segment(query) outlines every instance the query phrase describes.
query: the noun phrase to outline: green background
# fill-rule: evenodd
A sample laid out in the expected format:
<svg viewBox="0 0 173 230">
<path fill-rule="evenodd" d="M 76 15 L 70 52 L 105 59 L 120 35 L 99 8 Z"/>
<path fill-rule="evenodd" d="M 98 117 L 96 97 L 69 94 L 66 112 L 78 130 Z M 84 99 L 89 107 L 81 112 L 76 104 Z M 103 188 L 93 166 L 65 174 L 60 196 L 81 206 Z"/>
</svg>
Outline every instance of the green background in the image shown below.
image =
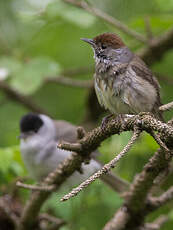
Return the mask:
<svg viewBox="0 0 173 230">
<path fill-rule="evenodd" d="M 12 87 L 25 95 L 30 96 L 32 100 L 46 110 L 54 118 L 67 120 L 79 126 L 84 120 L 87 110 L 88 89 L 79 88 L 64 86 L 52 83 L 43 83 L 44 79 L 49 76 L 58 76 L 64 71 L 81 67 L 89 67 L 89 73 L 73 76 L 73 78 L 84 80 L 92 79 L 93 55 L 92 50 L 79 39 L 82 37 L 92 38 L 100 33 L 109 31 L 118 33 L 130 48 L 135 52 L 146 45 L 139 42 L 123 33 L 99 19 L 82 10 L 66 4 L 59 0 L 50 1 L 18 0 L 0 0 L 0 76 L 2 68 L 8 71 L 8 76 L 4 81 Z M 100 230 L 104 225 L 112 216 L 122 203 L 122 199 L 116 194 L 100 182 L 98 180 L 77 197 L 68 202 L 61 204 L 59 200 L 66 190 L 52 196 L 43 209 L 52 209 L 56 215 L 68 221 L 68 225 L 62 228 L 64 230 L 85 230 L 89 229 Z M 173 0 L 147 0 L 143 1 L 131 0 L 89 0 L 91 4 L 99 8 L 118 19 L 140 33 L 146 36 L 146 27 L 145 18 L 149 19 L 153 36 L 158 36 L 162 34 L 173 26 Z M 0 193 L 3 194 L 17 177 L 22 177 L 27 175 L 20 157 L 19 145 L 19 141 L 17 137 L 19 134 L 19 121 L 22 115 L 30 111 L 25 106 L 8 98 L 0 88 Z M 128 181 L 132 181 L 135 174 L 140 172 L 144 165 L 158 147 L 154 141 L 149 135 L 143 134 L 141 138 L 129 153 L 117 166 L 115 170 L 118 174 Z M 173 49 L 164 54 L 163 58 L 151 66 L 152 70 L 166 76 L 160 79 L 162 102 L 165 103 L 172 101 L 173 73 Z M 119 136 L 113 136 L 104 142 L 99 149 L 101 153 L 100 159 L 106 162 L 122 149 L 131 135 L 131 133 L 124 133 Z M 161 213 L 169 213 L 170 221 L 164 225 L 163 229 L 171 230 L 173 223 L 173 215 L 171 203 L 148 217 L 149 221 L 156 217 Z M 23 201 L 27 198 L 28 193 L 21 191 L 20 196 Z M 164 114 L 167 121 L 173 113 L 171 111 Z M 165 184 L 162 189 L 166 189 L 171 183 L 171 179 Z M 100 123 L 103 113 L 95 123 L 95 127 Z"/>
</svg>

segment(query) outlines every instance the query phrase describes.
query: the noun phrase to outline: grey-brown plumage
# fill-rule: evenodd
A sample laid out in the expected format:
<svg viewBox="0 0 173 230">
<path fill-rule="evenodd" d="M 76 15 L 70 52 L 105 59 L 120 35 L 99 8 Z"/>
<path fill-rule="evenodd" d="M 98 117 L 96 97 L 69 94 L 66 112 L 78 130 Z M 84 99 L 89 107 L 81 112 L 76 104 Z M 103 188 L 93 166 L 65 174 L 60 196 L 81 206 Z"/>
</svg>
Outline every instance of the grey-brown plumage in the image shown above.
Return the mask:
<svg viewBox="0 0 173 230">
<path fill-rule="evenodd" d="M 154 76 L 150 70 L 142 60 L 128 49 L 120 38 L 115 34 L 109 33 L 105 33 L 95 37 L 94 39 L 81 39 L 87 42 L 91 45 L 94 51 L 95 65 L 95 72 L 94 76 L 96 93 L 100 104 L 114 114 L 137 114 L 141 112 L 151 112 L 159 119 L 163 120 L 162 115 L 158 108 L 161 104 L 160 99 L 160 88 L 159 84 Z"/>
<path fill-rule="evenodd" d="M 22 157 L 26 166 L 31 177 L 39 181 L 45 177 L 51 172 L 62 162 L 69 156 L 73 153 L 57 148 L 57 144 L 62 140 L 72 143 L 77 142 L 76 127 L 68 122 L 59 120 L 55 121 L 45 115 L 41 114 L 37 114 L 29 113 L 22 117 L 20 124 L 20 133 L 21 131 L 20 140 L 20 146 Z M 82 164 L 81 168 L 83 173 L 77 171 L 72 174 L 66 181 L 66 185 L 74 186 L 74 185 L 84 181 L 92 174 L 99 170 L 102 167 L 100 163 L 93 158 L 91 158 L 89 164 Z M 125 191 L 128 187 L 128 183 L 118 178 L 117 176 L 110 172 L 109 174 L 104 175 L 101 179 L 114 189 L 116 191 L 120 192 Z"/>
<path fill-rule="evenodd" d="M 56 132 L 56 140 L 62 140 L 67 142 L 74 143 L 77 141 L 77 135 L 76 126 L 75 126 L 70 123 L 66 121 L 60 120 L 53 120 L 55 126 Z"/>
</svg>

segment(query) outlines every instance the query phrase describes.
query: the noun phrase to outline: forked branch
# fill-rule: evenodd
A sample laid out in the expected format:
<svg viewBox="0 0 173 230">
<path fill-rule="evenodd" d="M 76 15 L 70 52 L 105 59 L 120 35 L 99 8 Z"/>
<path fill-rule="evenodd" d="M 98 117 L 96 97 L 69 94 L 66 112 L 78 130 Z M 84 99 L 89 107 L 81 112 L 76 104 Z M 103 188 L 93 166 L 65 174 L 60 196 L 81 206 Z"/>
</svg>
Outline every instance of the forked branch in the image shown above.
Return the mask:
<svg viewBox="0 0 173 230">
<path fill-rule="evenodd" d="M 132 137 L 128 143 L 120 153 L 112 160 L 108 163 L 103 166 L 102 169 L 97 172 L 93 175 L 88 178 L 87 180 L 82 183 L 77 187 L 73 189 L 70 193 L 66 195 L 62 198 L 61 197 L 61 201 L 65 201 L 75 196 L 81 191 L 98 178 L 99 178 L 104 174 L 108 173 L 111 169 L 112 168 L 114 168 L 116 163 L 130 150 L 134 143 L 138 138 L 140 133 L 139 129 L 136 129 L 134 132 Z"/>
</svg>

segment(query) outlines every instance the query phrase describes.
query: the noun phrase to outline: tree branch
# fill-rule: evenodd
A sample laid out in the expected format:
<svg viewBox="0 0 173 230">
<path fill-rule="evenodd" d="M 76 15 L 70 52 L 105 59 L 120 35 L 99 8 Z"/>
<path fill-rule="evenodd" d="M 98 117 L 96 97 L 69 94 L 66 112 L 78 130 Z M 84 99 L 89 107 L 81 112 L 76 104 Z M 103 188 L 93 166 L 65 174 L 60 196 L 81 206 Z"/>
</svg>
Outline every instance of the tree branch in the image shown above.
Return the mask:
<svg viewBox="0 0 173 230">
<path fill-rule="evenodd" d="M 61 201 L 66 201 L 70 199 L 70 198 L 75 196 L 81 191 L 98 178 L 99 178 L 103 175 L 107 173 L 112 169 L 110 168 L 114 168 L 116 163 L 130 150 L 132 146 L 138 138 L 140 133 L 139 129 L 135 130 L 133 135 L 129 142 L 128 143 L 120 153 L 112 160 L 108 163 L 103 166 L 102 169 L 97 172 L 93 175 L 88 178 L 87 180 L 82 183 L 77 187 L 73 189 L 70 193 L 66 195 L 62 198 L 61 197 Z"/>
<path fill-rule="evenodd" d="M 62 226 L 66 224 L 67 223 L 63 220 L 50 215 L 46 213 L 42 213 L 39 217 L 40 220 L 46 220 L 52 223 L 47 229 L 48 230 L 57 230 Z"/>
<path fill-rule="evenodd" d="M 72 79 L 68 77 L 58 76 L 60 77 L 50 77 L 46 78 L 44 83 L 56 83 L 64 85 L 73 87 L 86 88 L 92 88 L 93 86 L 93 80 L 80 80 Z"/>
<path fill-rule="evenodd" d="M 167 153 L 169 157 L 170 151 L 165 144 L 160 138 L 160 136 L 156 133 L 152 131 L 150 133 L 158 144 L 163 150 L 165 153 L 166 155 Z"/>
<path fill-rule="evenodd" d="M 139 125 L 140 122 L 140 125 L 141 129 L 150 132 L 150 130 L 156 131 L 160 133 L 160 134 L 171 141 L 173 137 L 173 127 L 172 127 L 167 124 L 157 120 L 149 113 L 142 113 L 138 115 L 124 115 L 124 119 L 119 119 L 119 117 L 108 122 L 107 126 L 103 129 L 99 127 L 86 134 L 86 136 L 81 140 L 77 143 L 65 143 L 61 142 L 58 146 L 62 149 L 70 151 L 74 151 L 83 155 L 93 151 L 98 148 L 101 142 L 110 136 L 114 134 L 119 133 L 123 131 L 127 131 L 132 130 L 133 132 L 134 127 Z"/>
<path fill-rule="evenodd" d="M 31 195 L 31 197 L 26 204 L 24 209 L 19 223 L 18 230 L 29 230 L 33 227 L 39 213 L 41 207 L 45 201 L 49 196 L 52 193 L 49 191 L 34 191 Z M 49 185 L 56 184 L 56 188 L 58 189 L 61 184 L 76 170 L 81 166 L 83 160 L 81 156 L 77 155 L 77 153 L 72 153 L 63 163 L 58 166 L 56 170 L 48 175 L 47 177 L 43 182 L 44 185 Z"/>
<path fill-rule="evenodd" d="M 66 77 L 70 76 L 71 77 L 76 77 L 76 75 L 84 75 L 90 73 L 92 73 L 94 70 L 94 66 L 81 66 L 83 67 L 73 68 L 69 68 L 62 71 L 62 75 Z"/>
<path fill-rule="evenodd" d="M 118 29 L 132 37 L 139 41 L 143 43 L 147 43 L 147 39 L 144 36 L 137 32 L 131 29 L 126 25 L 121 22 L 115 18 L 107 14 L 99 9 L 89 5 L 84 1 L 68 0 L 62 0 L 65 2 L 75 6 L 83 9 L 95 16 L 101 19 Z"/>
<path fill-rule="evenodd" d="M 1 220 L 2 216 L 4 220 L 5 219 L 6 224 L 8 227 L 8 223 L 12 228 L 13 225 L 13 229 L 16 229 L 18 223 L 18 219 L 17 214 L 16 216 L 14 212 L 13 212 L 4 198 L 5 197 L 1 197 L 0 200 L 0 222 Z"/>
<path fill-rule="evenodd" d="M 12 88 L 6 83 L 4 81 L 0 81 L 0 88 L 6 95 L 8 97 L 12 100 L 23 105 L 27 108 L 34 112 L 44 114 L 46 114 L 51 117 L 51 115 L 50 115 L 43 109 L 34 103 L 29 97 L 22 94 L 18 92 Z"/>
<path fill-rule="evenodd" d="M 144 167 L 143 171 L 135 178 L 133 183 L 131 184 L 129 192 L 127 194 L 125 202 L 122 207 L 118 210 L 114 217 L 105 225 L 104 230 L 123 230 L 130 229 L 128 230 L 134 229 L 138 227 L 142 224 L 147 213 L 146 200 L 149 192 L 153 185 L 153 182 L 156 177 L 163 171 L 168 167 L 168 165 L 172 158 L 172 152 L 169 153 L 171 154 L 167 155 L 163 150 L 159 149 Z M 165 138 L 163 133 L 161 134 L 160 132 L 160 137 L 162 141 L 164 141 L 167 147 L 172 151 L 173 150 L 173 144 L 166 138 Z"/>
<path fill-rule="evenodd" d="M 146 32 L 148 41 L 150 44 L 150 42 L 153 38 L 152 27 L 151 29 L 150 19 L 147 15 L 144 19 Z"/>
<path fill-rule="evenodd" d="M 27 189 L 31 190 L 35 191 L 33 190 L 40 191 L 51 191 L 55 190 L 56 186 L 54 185 L 48 185 L 50 186 L 46 185 L 40 185 L 42 186 L 27 184 L 22 183 L 19 181 L 17 181 L 16 186 Z"/>
<path fill-rule="evenodd" d="M 145 62 L 147 64 L 150 66 L 157 61 L 161 60 L 161 59 L 166 52 L 173 48 L 173 41 L 172 43 L 173 37 L 173 28 L 171 29 L 163 34 L 163 35 L 156 38 L 152 39 L 152 42 L 150 42 L 150 46 L 141 50 L 137 53 Z"/>
<path fill-rule="evenodd" d="M 168 217 L 164 215 L 161 215 L 161 216 L 154 221 L 155 222 L 143 224 L 145 225 L 141 227 L 140 230 L 158 230 L 168 221 Z"/>
<path fill-rule="evenodd" d="M 166 204 L 170 201 L 173 200 L 173 187 L 172 185 L 169 189 L 160 196 L 158 197 L 150 197 L 148 201 L 148 206 L 147 204 L 148 209 L 152 210 L 152 211 L 157 209 Z"/>
<path fill-rule="evenodd" d="M 154 130 L 158 132 L 162 141 L 166 141 L 166 145 L 169 147 L 173 141 L 173 128 L 170 126 L 157 120 L 151 114 L 143 113 L 139 115 L 124 116 L 124 119 L 119 119 L 119 117 L 108 122 L 105 128 L 103 129 L 99 127 L 88 133 L 84 137 L 78 141 L 77 145 L 73 145 L 73 150 L 77 150 L 78 153 L 73 153 L 61 164 L 57 168 L 54 172 L 49 174 L 48 176 L 43 182 L 44 185 L 49 185 L 56 184 L 57 188 L 76 170 L 80 168 L 83 161 L 90 156 L 91 152 L 98 148 L 101 142 L 110 136 L 114 134 L 118 134 L 123 131 L 132 130 L 136 127 L 140 126 L 141 130 L 145 130 L 150 132 L 150 130 Z M 145 196 L 152 183 L 152 179 L 158 175 L 165 167 L 170 160 L 172 156 L 168 156 L 165 160 L 164 153 L 163 155 L 160 151 L 152 157 L 155 158 L 149 162 L 148 169 L 146 166 L 141 179 L 135 181 L 130 193 L 131 195 L 131 199 L 134 197 L 139 198 L 137 191 L 140 190 L 140 198 L 143 202 Z M 28 230 L 32 228 L 40 210 L 41 206 L 51 193 L 50 191 L 34 191 L 31 196 L 31 199 L 27 203 L 22 214 L 19 225 L 18 230 Z M 70 150 L 69 146 L 61 144 L 63 148 Z M 146 185 L 146 179 L 148 179 L 147 186 Z M 141 194 L 141 189 L 145 192 Z M 142 179 L 144 182 L 141 186 Z M 129 201 L 130 204 L 134 202 Z M 133 203 L 136 204 L 136 201 Z M 152 168 L 152 170 L 149 169 Z"/>
<path fill-rule="evenodd" d="M 173 108 L 173 102 L 170 102 L 170 103 L 163 105 L 159 108 L 160 111 L 164 111 L 169 110 Z"/>
</svg>

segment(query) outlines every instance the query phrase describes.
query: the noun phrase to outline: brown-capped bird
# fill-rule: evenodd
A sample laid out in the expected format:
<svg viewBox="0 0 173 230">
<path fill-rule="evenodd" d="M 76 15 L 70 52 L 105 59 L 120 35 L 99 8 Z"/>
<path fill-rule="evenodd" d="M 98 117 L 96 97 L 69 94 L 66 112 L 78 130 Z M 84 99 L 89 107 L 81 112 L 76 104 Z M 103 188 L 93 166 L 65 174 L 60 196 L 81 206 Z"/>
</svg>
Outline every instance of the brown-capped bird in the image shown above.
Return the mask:
<svg viewBox="0 0 173 230">
<path fill-rule="evenodd" d="M 152 112 L 158 119 L 163 120 L 161 112 L 159 110 L 159 106 L 161 105 L 160 98 L 160 88 L 159 84 L 153 75 L 151 71 L 146 65 L 138 56 L 131 52 L 121 39 L 116 34 L 110 33 L 104 33 L 97 36 L 93 39 L 82 38 L 82 40 L 90 44 L 94 50 L 95 68 L 95 72 L 94 76 L 96 93 L 100 104 L 114 114 L 137 114 L 141 112 Z"/>
</svg>

